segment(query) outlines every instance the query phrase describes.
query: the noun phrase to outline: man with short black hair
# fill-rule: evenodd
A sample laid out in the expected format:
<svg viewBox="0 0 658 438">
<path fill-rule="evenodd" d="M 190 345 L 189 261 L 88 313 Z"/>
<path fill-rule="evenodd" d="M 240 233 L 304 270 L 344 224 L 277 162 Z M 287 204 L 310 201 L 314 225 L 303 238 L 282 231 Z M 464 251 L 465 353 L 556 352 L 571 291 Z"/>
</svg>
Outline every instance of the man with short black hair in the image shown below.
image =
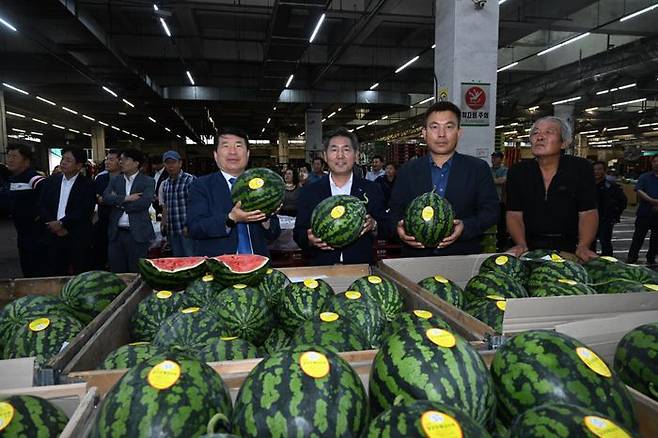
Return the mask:
<svg viewBox="0 0 658 438">
<path fill-rule="evenodd" d="M 599 220 L 599 224 L 596 238 L 591 247 L 592 251 L 596 251 L 596 241 L 601 242 L 601 256 L 613 256 L 613 250 L 612 239 L 614 224 L 619 222 L 622 213 L 625 209 L 627 205 L 627 199 L 621 187 L 615 183 L 606 178 L 607 164 L 602 161 L 596 161 L 593 165 L 594 174 L 597 191 L 597 200 Z"/>
<path fill-rule="evenodd" d="M 316 156 L 312 161 L 312 171 L 309 175 L 309 183 L 315 182 L 321 179 L 325 176 L 324 168 L 325 162 L 322 157 Z"/>
<path fill-rule="evenodd" d="M 190 184 L 195 180 L 194 176 L 182 170 L 182 160 L 180 155 L 177 151 L 171 150 L 164 153 L 162 158 L 165 165 L 166 172 L 169 177 L 162 185 L 162 198 L 163 212 L 161 224 L 161 229 L 171 247 L 174 257 L 185 257 L 194 255 L 193 242 L 188 236 L 187 219 L 187 204 Z"/>
<path fill-rule="evenodd" d="M 379 155 L 375 155 L 372 159 L 372 170 L 368 171 L 365 178 L 370 181 L 374 181 L 381 176 L 385 176 L 384 163 L 383 158 Z"/>
<path fill-rule="evenodd" d="M 651 160 L 652 169 L 640 175 L 635 187 L 638 196 L 639 202 L 636 213 L 635 229 L 628 255 L 627 262 L 632 264 L 637 262 L 639 252 L 642 246 L 647 233 L 651 231 L 649 246 L 646 256 L 647 263 L 650 265 L 655 265 L 655 258 L 658 252 L 658 155 L 654 155 Z"/>
<path fill-rule="evenodd" d="M 274 214 L 268 218 L 259 210 L 249 212 L 242 210 L 240 202 L 234 204 L 231 197 L 231 187 L 247 167 L 250 154 L 248 134 L 239 128 L 222 128 L 218 134 L 216 147 L 212 154 L 220 171 L 195 179 L 189 189 L 187 211 L 187 224 L 190 238 L 194 241 L 194 255 L 205 256 L 214 256 L 226 254 L 257 254 L 269 256 L 268 241 L 274 241 L 280 234 L 279 218 Z"/>
<path fill-rule="evenodd" d="M 501 252 L 507 250 L 509 246 L 509 237 L 507 232 L 506 219 L 506 209 L 505 204 L 504 189 L 506 182 L 508 169 L 503 163 L 504 154 L 498 150 L 491 154 L 491 169 L 493 178 L 499 200 L 500 210 L 500 216 L 497 225 L 497 251 Z"/>
<path fill-rule="evenodd" d="M 121 171 L 119 163 L 121 152 L 115 148 L 108 151 L 104 161 L 105 170 L 97 175 L 94 181 L 96 200 L 98 207 L 98 219 L 94 226 L 94 238 L 93 247 L 94 269 L 106 269 L 108 258 L 108 234 L 109 218 L 112 207 L 107 205 L 102 202 L 102 195 L 109 184 L 110 178 L 119 175 Z"/>
</svg>

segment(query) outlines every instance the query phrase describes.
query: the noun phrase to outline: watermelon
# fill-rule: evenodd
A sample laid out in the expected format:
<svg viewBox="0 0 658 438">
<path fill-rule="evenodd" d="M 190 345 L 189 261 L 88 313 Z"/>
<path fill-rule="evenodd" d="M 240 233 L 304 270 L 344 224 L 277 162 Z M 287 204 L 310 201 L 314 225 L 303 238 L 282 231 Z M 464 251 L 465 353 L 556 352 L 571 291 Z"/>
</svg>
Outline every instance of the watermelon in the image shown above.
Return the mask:
<svg viewBox="0 0 658 438">
<path fill-rule="evenodd" d="M 658 402 L 658 322 L 637 327 L 626 334 L 617 345 L 614 361 L 614 369 L 625 383 Z"/>
<path fill-rule="evenodd" d="M 306 279 L 301 282 L 292 283 L 285 288 L 282 293 L 279 304 L 276 309 L 279 321 L 279 325 L 291 336 L 301 324 L 317 315 L 324 309 L 327 302 L 333 297 L 334 293 L 331 287 L 323 280 Z"/>
<path fill-rule="evenodd" d="M 209 341 L 203 349 L 199 351 L 198 355 L 199 359 L 205 362 L 212 362 L 238 360 L 256 358 L 261 356 L 258 348 L 246 340 L 235 337 L 220 337 Z"/>
<path fill-rule="evenodd" d="M 314 346 L 298 346 L 279 351 L 265 357 L 249 374 L 240 388 L 234 407 L 234 433 L 244 438 L 255 437 L 318 437 L 323 436 L 346 437 L 357 437 L 368 427 L 368 416 L 367 396 L 359 376 L 344 359 L 332 350 Z"/>
<path fill-rule="evenodd" d="M 370 345 L 365 335 L 359 327 L 337 313 L 331 312 L 323 312 L 317 316 L 301 325 L 292 336 L 292 345 L 310 345 L 319 346 L 339 352 L 350 351 L 356 351 L 369 349 Z"/>
<path fill-rule="evenodd" d="M 470 302 L 465 311 L 489 326 L 497 333 L 502 333 L 502 327 L 504 315 L 506 308 L 506 298 L 496 295 L 488 295 L 484 297 Z"/>
<path fill-rule="evenodd" d="M 170 316 L 174 314 L 184 307 L 184 297 L 180 292 L 162 291 L 157 291 L 148 296 L 139 303 L 136 310 L 131 319 L 131 328 L 132 338 L 137 341 L 143 341 L 150 342 L 158 331 L 163 321 Z"/>
<path fill-rule="evenodd" d="M 241 209 L 248 212 L 259 210 L 267 216 L 272 215 L 282 205 L 285 192 L 285 184 L 282 178 L 275 172 L 266 168 L 253 168 L 247 170 L 239 176 L 232 186 L 231 191 L 231 195 L 233 203 L 241 202 Z"/>
<path fill-rule="evenodd" d="M 471 419 L 469 415 L 459 409 L 436 402 L 424 400 L 417 400 L 413 401 L 403 401 L 392 406 L 372 420 L 367 431 L 364 436 L 368 438 L 378 438 L 382 437 L 395 438 L 424 438 L 437 436 L 446 437 L 481 438 L 490 438 L 489 434 L 484 427 Z"/>
<path fill-rule="evenodd" d="M 138 268 L 144 281 L 155 290 L 168 290 L 177 291 L 185 289 L 186 286 L 194 280 L 203 276 L 206 271 L 205 257 L 181 257 L 164 258 L 150 259 L 143 258 L 138 261 Z"/>
<path fill-rule="evenodd" d="M 583 266 L 578 263 L 562 259 L 562 261 L 547 261 L 533 268 L 529 276 L 526 286 L 528 290 L 540 289 L 547 284 L 554 283 L 561 279 L 573 280 L 580 283 L 587 284 L 590 282 L 587 272 Z"/>
<path fill-rule="evenodd" d="M 499 348 L 494 357 L 491 367 L 491 372 L 496 388 L 498 404 L 498 414 L 505 424 L 510 424 L 514 418 L 528 410 L 546 403 L 564 403 L 573 404 L 601 413 L 629 430 L 636 431 L 632 400 L 623 383 L 596 354 L 579 341 L 563 334 L 544 330 L 525 331 L 514 336 Z"/>
<path fill-rule="evenodd" d="M 414 327 L 404 328 L 391 335 L 384 341 L 373 362 L 369 382 L 370 407 L 373 413 L 378 414 L 392 406 L 399 395 L 407 399 L 436 401 L 462 410 L 478 424 L 484 427 L 492 425 L 495 401 L 493 384 L 485 363 L 477 351 L 464 339 L 450 331 L 437 328 L 429 328 L 421 324 Z"/>
<path fill-rule="evenodd" d="M 585 268 L 592 283 L 600 283 L 607 282 L 619 277 L 616 276 L 623 271 L 627 270 L 630 265 L 624 263 L 613 257 L 606 256 L 603 256 L 592 259 L 582 265 Z"/>
<path fill-rule="evenodd" d="M 114 385 L 100 405 L 91 434 L 92 438 L 113 437 L 198 437 L 207 431 L 210 420 L 217 414 L 222 414 L 226 419 L 231 417 L 231 401 L 229 393 L 219 374 L 206 364 L 194 359 L 169 354 L 156 356 L 133 367 Z M 230 431 L 230 424 L 226 423 L 220 431 L 226 432 Z"/>
<path fill-rule="evenodd" d="M 28 295 L 12 301 L 0 310 L 0 348 L 13 332 L 25 324 L 36 318 L 48 315 L 58 315 L 75 316 L 71 310 L 58 297 L 43 295 Z"/>
<path fill-rule="evenodd" d="M 488 295 L 497 295 L 506 298 L 520 298 L 527 297 L 527 293 L 524 287 L 511 277 L 501 273 L 493 272 L 483 272 L 471 278 L 464 289 L 464 293 L 467 305 L 473 302 L 478 301 L 484 298 Z"/>
<path fill-rule="evenodd" d="M 363 201 L 355 197 L 347 195 L 336 195 L 327 198 L 322 201 L 313 209 L 311 217 L 311 229 L 314 236 L 318 238 L 331 247 L 336 248 L 344 247 L 356 241 L 361 234 L 366 216 L 367 212 Z"/>
<path fill-rule="evenodd" d="M 157 350 L 154 346 L 147 342 L 138 342 L 124 345 L 114 350 L 106 356 L 103 362 L 99 367 L 99 369 L 121 369 L 130 368 L 158 354 Z"/>
<path fill-rule="evenodd" d="M 207 311 L 194 307 L 183 309 L 182 310 L 170 316 L 163 321 L 153 340 L 153 345 L 163 351 L 183 352 L 192 355 L 204 348 L 209 341 L 223 335 L 223 328 L 215 315 Z"/>
<path fill-rule="evenodd" d="M 594 411 L 580 406 L 562 403 L 548 403 L 529 410 L 517 417 L 509 431 L 508 438 L 543 438 L 547 437 L 562 438 L 580 437 L 585 438 L 615 437 L 620 438 L 630 438 L 634 435 L 611 420 Z"/>
<path fill-rule="evenodd" d="M 264 293 L 258 289 L 248 287 L 242 283 L 225 289 L 221 292 L 216 305 L 210 309 L 217 317 L 223 328 L 223 333 L 228 336 L 237 336 L 259 346 L 264 342 L 274 325 L 273 314 L 270 310 Z"/>
<path fill-rule="evenodd" d="M 644 284 L 634 281 L 621 278 L 606 282 L 592 285 L 596 292 L 602 294 L 632 293 L 649 292 L 654 292 L 658 291 L 658 284 Z"/>
<path fill-rule="evenodd" d="M 389 280 L 375 275 L 368 275 L 360 278 L 356 280 L 349 286 L 348 290 L 357 291 L 379 303 L 388 322 L 394 320 L 401 311 L 404 305 L 403 298 L 396 284 Z"/>
<path fill-rule="evenodd" d="M 493 254 L 485 259 L 480 266 L 479 273 L 488 272 L 497 272 L 505 274 L 511 277 L 521 284 L 526 284 L 528 273 L 528 268 L 521 260 L 509 254 Z"/>
<path fill-rule="evenodd" d="M 0 396 L 0 436 L 6 437 L 35 438 L 49 438 L 59 436 L 68 423 L 68 418 L 65 413 L 49 401 L 39 397 L 28 395 L 14 395 L 4 398 Z"/>
<path fill-rule="evenodd" d="M 326 304 L 326 310 L 337 313 L 357 326 L 364 335 L 370 347 L 376 348 L 380 345 L 382 332 L 386 323 L 386 319 L 379 304 L 379 303 L 357 291 L 347 291 L 336 295 Z"/>
<path fill-rule="evenodd" d="M 557 279 L 559 280 L 548 283 L 537 289 L 528 289 L 530 297 L 566 296 L 567 295 L 581 295 L 596 294 L 597 292 L 591 287 L 585 284 L 569 279 Z"/>
<path fill-rule="evenodd" d="M 73 338 L 81 331 L 83 327 L 80 321 L 71 316 L 61 315 L 50 315 L 46 317 L 41 317 L 24 324 L 11 335 L 4 346 L 4 359 L 36 356 L 36 364 L 43 365 L 54 356 L 58 354 L 65 344 Z"/>
<path fill-rule="evenodd" d="M 272 354 L 290 346 L 292 342 L 292 338 L 281 328 L 277 327 L 272 331 L 262 346 L 267 354 Z"/>
<path fill-rule="evenodd" d="M 72 278 L 65 284 L 60 293 L 61 300 L 70 308 L 72 309 L 81 321 L 88 323 L 106 307 L 126 288 L 126 285 L 116 274 L 106 271 L 88 271 L 80 274 Z"/>
<path fill-rule="evenodd" d="M 547 249 L 535 249 L 525 253 L 520 256 L 521 261 L 529 263 L 531 267 L 549 260 L 556 259 L 562 259 L 558 251 Z"/>
<path fill-rule="evenodd" d="M 271 307 L 275 308 L 278 304 L 282 290 L 290 283 L 290 281 L 287 276 L 281 271 L 276 269 L 268 268 L 262 280 L 258 285 L 258 288 L 265 293 L 266 298 Z"/>
<path fill-rule="evenodd" d="M 658 273 L 649 268 L 645 266 L 631 265 L 627 265 L 628 268 L 618 273 L 617 272 L 617 277 L 626 279 L 634 281 L 645 284 L 658 284 Z"/>
<path fill-rule="evenodd" d="M 194 306 L 204 308 L 211 307 L 217 304 L 217 300 L 221 291 L 223 290 L 223 287 L 214 281 L 214 276 L 210 275 L 206 275 L 191 282 L 184 291 L 185 304 L 190 307 Z"/>
<path fill-rule="evenodd" d="M 437 247 L 442 240 L 453 232 L 454 224 L 454 212 L 449 202 L 444 198 L 433 191 L 421 195 L 417 197 L 408 205 L 405 213 L 404 224 L 405 230 L 408 235 L 412 236 L 426 247 Z"/>
<path fill-rule="evenodd" d="M 416 327 L 422 327 L 429 328 L 436 327 L 447 330 L 451 330 L 450 325 L 438 316 L 429 311 L 422 309 L 415 309 L 410 311 L 400 313 L 394 320 L 387 324 L 383 332 L 382 340 L 384 340 L 401 329 L 410 330 Z"/>
<path fill-rule="evenodd" d="M 464 304 L 463 290 L 454 282 L 441 275 L 436 275 L 425 278 L 417 284 L 422 287 L 432 294 L 440 298 L 450 304 L 461 309 Z"/>
<path fill-rule="evenodd" d="M 269 258 L 256 254 L 233 254 L 231 255 L 223 255 L 206 259 L 206 264 L 207 268 L 212 274 L 215 281 L 224 287 L 227 287 L 235 284 L 256 285 L 260 282 L 265 275 L 267 271 L 269 263 Z"/>
</svg>

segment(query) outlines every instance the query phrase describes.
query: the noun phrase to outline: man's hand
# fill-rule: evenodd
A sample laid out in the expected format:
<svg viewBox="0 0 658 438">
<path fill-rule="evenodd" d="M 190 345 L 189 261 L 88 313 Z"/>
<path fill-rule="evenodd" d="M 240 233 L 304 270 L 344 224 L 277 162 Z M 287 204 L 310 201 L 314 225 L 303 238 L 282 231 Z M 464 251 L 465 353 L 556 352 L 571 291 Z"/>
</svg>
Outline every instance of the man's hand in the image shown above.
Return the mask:
<svg viewBox="0 0 658 438">
<path fill-rule="evenodd" d="M 52 222 L 47 222 L 46 225 L 48 229 L 51 233 L 56 234 L 61 230 L 63 229 L 62 223 L 59 221 L 50 221 Z"/>
<path fill-rule="evenodd" d="M 506 253 L 513 255 L 516 257 L 520 257 L 523 254 L 528 251 L 528 249 L 527 245 L 523 244 L 519 245 L 517 245 L 507 250 Z"/>
<path fill-rule="evenodd" d="M 238 201 L 233 208 L 229 213 L 228 217 L 232 220 L 237 223 L 241 223 L 258 222 L 266 220 L 266 215 L 259 210 L 255 210 L 250 212 L 247 212 L 241 209 L 241 201 Z"/>
<path fill-rule="evenodd" d="M 140 199 L 143 193 L 136 193 L 129 195 L 124 198 L 124 202 L 129 202 L 136 201 Z"/>
<path fill-rule="evenodd" d="M 335 248 L 333 248 L 319 238 L 317 237 L 313 234 L 311 229 L 307 229 L 307 237 L 310 244 L 322 250 L 332 250 Z"/>
<path fill-rule="evenodd" d="M 464 226 L 462 221 L 458 219 L 453 220 L 454 226 L 452 234 L 446 237 L 439 243 L 438 248 L 444 248 L 454 243 L 462 234 L 464 230 Z"/>
<path fill-rule="evenodd" d="M 377 227 L 377 223 L 368 213 L 365 218 L 360 236 L 362 236 L 367 233 L 370 232 L 375 231 Z"/>
<path fill-rule="evenodd" d="M 576 249 L 575 253 L 578 258 L 584 262 L 586 262 L 593 259 L 598 257 L 599 256 L 588 247 L 583 245 L 578 245 Z"/>
<path fill-rule="evenodd" d="M 397 233 L 400 239 L 406 244 L 414 248 L 421 249 L 426 247 L 422 243 L 417 241 L 414 237 L 407 234 L 404 226 L 404 220 L 400 220 L 397 225 Z"/>
<path fill-rule="evenodd" d="M 68 235 L 68 231 L 64 228 L 61 228 L 60 230 L 55 233 L 58 237 L 63 237 L 67 235 Z"/>
</svg>

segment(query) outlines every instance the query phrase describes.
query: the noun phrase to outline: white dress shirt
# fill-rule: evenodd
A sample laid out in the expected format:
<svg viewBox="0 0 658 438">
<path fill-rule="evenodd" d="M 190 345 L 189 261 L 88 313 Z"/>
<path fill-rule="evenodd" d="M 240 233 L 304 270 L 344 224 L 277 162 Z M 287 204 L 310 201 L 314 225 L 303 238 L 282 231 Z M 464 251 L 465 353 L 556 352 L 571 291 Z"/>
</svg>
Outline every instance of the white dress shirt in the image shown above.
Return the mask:
<svg viewBox="0 0 658 438">
<path fill-rule="evenodd" d="M 61 220 L 62 218 L 66 216 L 66 210 L 71 190 L 79 174 L 79 173 L 69 179 L 67 179 L 65 175 L 63 175 L 61 184 L 57 215 L 57 220 Z"/>
<path fill-rule="evenodd" d="M 346 184 L 345 183 L 342 187 L 338 187 L 334 182 L 332 173 L 329 174 L 330 187 L 332 196 L 341 195 L 351 195 L 351 190 L 353 179 L 353 173 L 350 173 L 350 177 Z M 341 250 L 340 255 L 340 260 L 341 264 L 343 261 L 343 254 Z"/>
<path fill-rule="evenodd" d="M 125 189 L 126 196 L 130 195 L 132 186 L 134 181 L 136 177 L 139 172 L 137 172 L 131 176 L 126 176 L 124 173 Z M 118 226 L 123 228 L 127 228 L 130 226 L 128 214 L 124 210 L 124 212 L 119 219 Z"/>
</svg>

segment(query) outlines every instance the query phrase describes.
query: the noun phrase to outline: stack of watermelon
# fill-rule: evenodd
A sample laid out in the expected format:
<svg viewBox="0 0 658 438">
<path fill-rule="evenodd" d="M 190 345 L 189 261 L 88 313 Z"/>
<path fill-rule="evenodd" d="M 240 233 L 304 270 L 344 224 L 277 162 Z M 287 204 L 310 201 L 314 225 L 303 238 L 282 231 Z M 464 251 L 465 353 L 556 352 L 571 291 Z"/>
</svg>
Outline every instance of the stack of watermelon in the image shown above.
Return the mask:
<svg viewBox="0 0 658 438">
<path fill-rule="evenodd" d="M 47 400 L 39 397 L 28 395 L 15 395 L 4 398 L 0 396 L 0 436 L 5 437 L 50 437 L 59 436 L 67 425 L 69 419 L 64 412 Z"/>
</svg>

